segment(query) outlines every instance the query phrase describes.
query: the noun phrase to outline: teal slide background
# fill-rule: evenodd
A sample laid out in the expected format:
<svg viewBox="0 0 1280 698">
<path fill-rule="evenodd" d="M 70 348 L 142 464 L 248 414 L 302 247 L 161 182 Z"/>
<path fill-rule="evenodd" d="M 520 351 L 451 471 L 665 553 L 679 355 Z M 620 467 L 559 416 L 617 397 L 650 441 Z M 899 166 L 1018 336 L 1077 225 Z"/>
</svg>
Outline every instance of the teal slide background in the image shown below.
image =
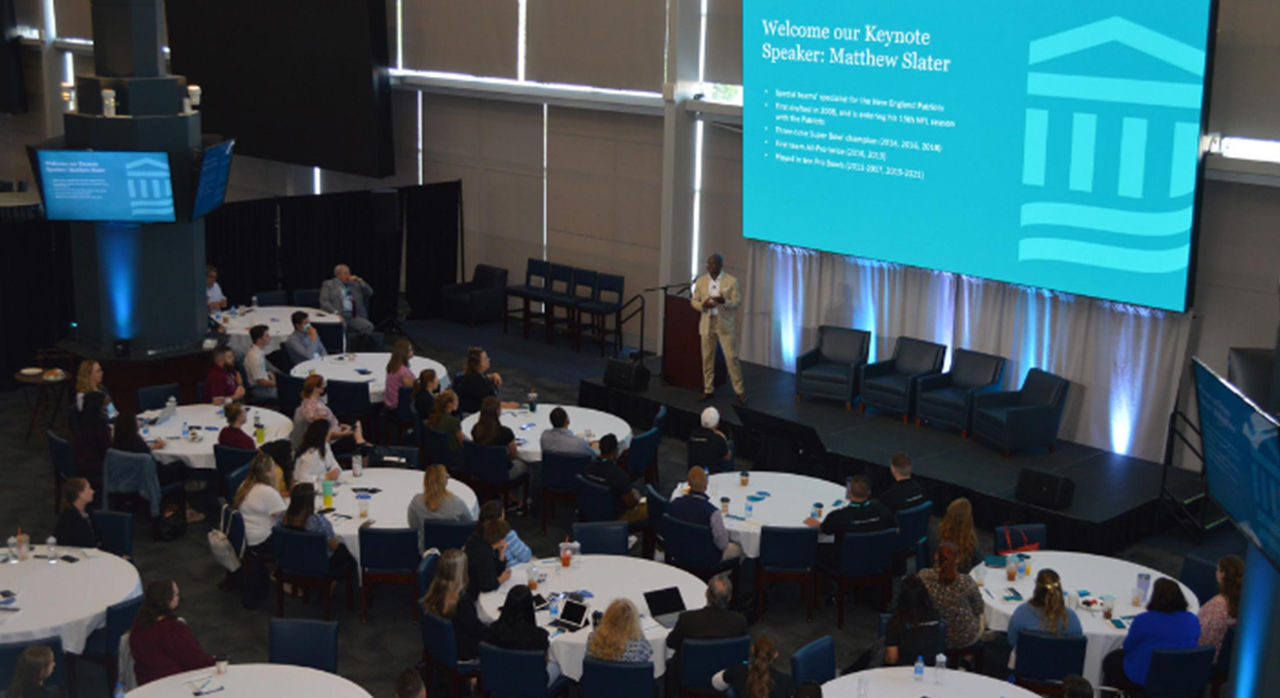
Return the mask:
<svg viewBox="0 0 1280 698">
<path fill-rule="evenodd" d="M 898 2 L 791 0 L 744 0 L 744 233 L 747 237 L 1181 311 L 1186 303 L 1211 5 L 1210 0 L 1117 0 L 1043 4 L 987 0 Z M 843 105 L 856 111 L 932 117 L 955 122 L 952 128 L 827 115 L 822 126 L 777 121 L 781 104 L 819 106 L 817 102 L 777 95 L 777 90 L 942 104 L 943 113 Z M 780 48 L 818 49 L 825 59 L 833 46 L 900 57 L 907 51 L 951 60 L 946 72 L 770 60 L 761 54 L 766 42 Z M 834 27 L 922 30 L 932 34 L 929 46 L 896 46 L 859 42 L 765 36 L 764 19 Z M 861 144 L 858 149 L 884 152 L 884 160 L 824 156 L 804 148 L 829 141 L 803 136 L 823 132 L 940 144 L 941 153 Z M 831 159 L 917 171 L 923 179 L 780 161 L 778 155 Z"/>
</svg>

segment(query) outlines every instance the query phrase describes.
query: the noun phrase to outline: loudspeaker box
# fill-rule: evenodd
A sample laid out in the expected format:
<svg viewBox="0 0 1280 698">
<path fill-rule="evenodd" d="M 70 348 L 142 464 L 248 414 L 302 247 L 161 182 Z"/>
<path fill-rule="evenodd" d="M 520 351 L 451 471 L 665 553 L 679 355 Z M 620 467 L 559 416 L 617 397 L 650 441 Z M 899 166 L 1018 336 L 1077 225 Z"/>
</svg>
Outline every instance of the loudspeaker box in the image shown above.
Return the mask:
<svg viewBox="0 0 1280 698">
<path fill-rule="evenodd" d="M 604 382 L 607 386 L 624 390 L 633 391 L 645 390 L 648 386 L 650 374 L 647 368 L 637 362 L 633 362 L 616 359 L 610 359 L 606 367 Z"/>
<path fill-rule="evenodd" d="M 1020 471 L 1015 494 L 1017 500 L 1053 510 L 1061 510 L 1070 506 L 1073 497 L 1075 486 L 1071 479 L 1044 472 L 1024 468 Z"/>
</svg>

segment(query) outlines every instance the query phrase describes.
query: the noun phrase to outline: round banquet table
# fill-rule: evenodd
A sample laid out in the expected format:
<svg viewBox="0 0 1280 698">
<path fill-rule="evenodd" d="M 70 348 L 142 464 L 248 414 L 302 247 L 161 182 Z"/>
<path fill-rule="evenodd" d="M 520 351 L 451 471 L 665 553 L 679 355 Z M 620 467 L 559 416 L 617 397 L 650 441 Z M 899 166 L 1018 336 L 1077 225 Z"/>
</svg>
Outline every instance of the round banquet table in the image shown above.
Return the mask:
<svg viewBox="0 0 1280 698">
<path fill-rule="evenodd" d="M 606 434 L 612 433 L 618 438 L 619 453 L 625 452 L 629 447 L 632 435 L 631 427 L 621 418 L 605 412 L 589 408 L 569 405 L 539 404 L 536 412 L 531 412 L 526 409 L 503 410 L 500 415 L 501 423 L 511 429 L 516 437 L 518 457 L 525 462 L 540 462 L 542 458 L 540 440 L 542 432 L 551 428 L 549 413 L 556 407 L 562 407 L 568 413 L 571 431 L 591 441 L 596 441 Z M 466 439 L 470 440 L 471 431 L 478 420 L 478 412 L 463 419 L 460 427 Z"/>
<path fill-rule="evenodd" d="M 17 598 L 10 606 L 20 608 L 17 612 L 0 612 L 0 643 L 28 642 L 56 635 L 60 637 L 64 651 L 81 654 L 89 633 L 105 626 L 107 606 L 142 595 L 140 577 L 135 567 L 128 561 L 100 550 L 58 546 L 58 555 L 72 555 L 80 560 L 72 564 L 60 559 L 56 564 L 32 557 L 17 563 L 0 563 L 0 588 L 15 592 Z M 42 538 L 32 541 L 35 555 L 47 555 L 47 548 Z"/>
<path fill-rule="evenodd" d="M 718 473 L 708 477 L 708 494 L 712 503 L 719 507 L 721 497 L 730 497 L 729 514 L 724 520 L 730 539 L 740 544 L 746 557 L 755 558 L 759 556 L 761 529 L 764 525 L 800 527 L 812 510 L 814 501 L 822 501 L 825 514 L 844 504 L 844 487 L 827 481 L 791 473 L 754 471 L 749 474 L 748 487 L 741 486 L 739 472 Z M 745 518 L 745 507 L 748 495 L 763 496 L 762 500 L 753 502 L 753 513 L 751 519 Z M 681 496 L 687 483 L 682 482 L 673 491 L 671 497 Z M 819 537 L 830 540 L 829 535 Z"/>
<path fill-rule="evenodd" d="M 327 380 L 335 380 L 353 382 L 364 382 L 369 384 L 371 403 L 382 403 L 386 384 L 386 366 L 390 358 L 390 352 L 367 352 L 362 353 L 331 354 L 327 356 L 308 360 L 295 365 L 290 374 L 297 378 L 304 378 L 313 373 L 319 374 Z M 416 378 L 423 370 L 433 369 L 440 381 L 441 391 L 450 387 L 450 379 L 444 365 L 429 358 L 414 356 L 410 361 L 410 368 Z"/>
<path fill-rule="evenodd" d="M 358 479 L 350 470 L 343 470 L 334 495 L 334 512 L 328 515 L 335 532 L 342 540 L 356 560 L 360 560 L 359 529 L 363 521 L 372 521 L 371 528 L 404 528 L 408 526 L 407 507 L 413 496 L 422 492 L 423 470 L 392 468 L 366 468 Z M 474 518 L 478 517 L 478 500 L 473 490 L 461 481 L 449 478 L 446 491 L 462 499 Z M 360 519 L 356 492 L 352 488 L 377 488 L 382 491 L 371 495 L 368 519 Z"/>
<path fill-rule="evenodd" d="M 227 673 L 218 675 L 212 666 L 159 679 L 128 692 L 128 698 L 166 698 L 195 695 L 195 691 L 208 680 L 206 695 L 214 691 L 213 695 L 228 698 L 294 696 L 323 696 L 327 698 L 372 698 L 368 692 L 353 682 L 341 676 L 306 667 L 276 664 L 230 664 Z"/>
<path fill-rule="evenodd" d="M 223 324 L 227 332 L 228 344 L 238 360 L 242 360 L 251 345 L 251 341 L 248 334 L 251 327 L 261 324 L 268 325 L 270 338 L 264 352 L 268 354 L 279 349 L 284 341 L 294 330 L 291 319 L 292 314 L 296 311 L 307 312 L 311 321 L 315 323 L 338 323 L 342 321 L 340 316 L 315 308 L 289 306 L 239 307 L 234 317 L 228 309 L 211 314 L 213 319 Z"/>
<path fill-rule="evenodd" d="M 866 678 L 868 682 L 868 695 L 872 698 L 919 698 L 924 695 L 933 698 L 1037 698 L 1037 694 L 1008 682 L 965 671 L 943 670 L 942 683 L 936 683 L 933 667 L 926 667 L 923 682 L 915 681 L 912 666 L 900 667 L 885 667 L 850 673 L 827 682 L 822 686 L 824 698 L 856 698 L 859 679 Z"/>
<path fill-rule="evenodd" d="M 990 568 L 980 564 L 970 572 L 985 587 L 983 592 L 986 624 L 990 630 L 1005 631 L 1012 613 L 1022 602 L 1003 601 L 1005 587 L 1014 587 L 1025 600 L 1031 598 L 1035 588 L 1034 581 L 1037 571 L 1046 568 L 1054 569 L 1061 577 L 1063 590 L 1068 594 L 1086 590 L 1094 597 L 1110 595 L 1115 597 L 1114 617 L 1125 621 L 1126 629 L 1120 629 L 1104 618 L 1101 610 L 1075 609 L 1087 639 L 1085 662 L 1083 676 L 1096 686 L 1102 685 L 1102 661 L 1109 652 L 1120 648 L 1127 633 L 1130 618 L 1146 609 L 1132 605 L 1131 590 L 1136 586 L 1138 572 L 1150 573 L 1152 582 L 1165 575 L 1144 566 L 1114 558 L 1074 552 L 1044 551 L 1030 553 L 1031 573 L 1011 583 L 1007 581 L 1005 569 Z M 1180 585 L 1192 613 L 1198 613 L 1199 605 L 1196 595 L 1184 585 Z"/>
<path fill-rule="evenodd" d="M 176 415 L 168 420 L 149 426 L 143 426 L 140 430 L 144 438 L 149 441 L 161 437 L 166 443 L 162 449 L 153 450 L 153 455 L 162 462 L 173 462 L 180 461 L 194 469 L 216 469 L 213 447 L 217 442 L 219 432 L 226 424 L 221 406 L 208 404 L 178 405 Z M 253 438 L 255 417 L 259 417 L 264 425 L 265 442 L 289 438 L 292 428 L 292 420 L 279 412 L 256 406 L 245 406 L 247 419 L 241 430 Z M 200 426 L 200 440 L 194 442 L 187 439 L 183 426 Z M 139 415 L 144 418 L 153 418 L 160 414 L 162 410 L 152 410 Z"/>
<path fill-rule="evenodd" d="M 705 607 L 705 584 L 694 575 L 669 565 L 634 557 L 602 555 L 575 555 L 571 568 L 563 569 L 558 559 L 536 560 L 512 567 L 512 575 L 498 590 L 481 594 L 477 606 L 478 616 L 488 624 L 497 619 L 508 590 L 513 586 L 527 583 L 530 567 L 537 566 L 546 577 L 535 592 L 547 597 L 552 593 L 586 590 L 595 596 L 586 599 L 588 615 L 597 610 L 603 612 L 615 598 L 628 598 L 645 617 L 641 620 L 645 636 L 652 646 L 655 677 L 665 673 L 667 650 L 666 645 L 667 629 L 647 616 L 647 607 L 643 596 L 645 592 L 673 586 L 678 588 L 687 610 Z M 581 678 L 590 626 L 571 633 L 551 628 L 550 655 L 559 665 L 564 675 L 574 680 Z M 547 610 L 538 611 L 536 618 L 539 626 L 545 626 L 553 619 Z"/>
</svg>

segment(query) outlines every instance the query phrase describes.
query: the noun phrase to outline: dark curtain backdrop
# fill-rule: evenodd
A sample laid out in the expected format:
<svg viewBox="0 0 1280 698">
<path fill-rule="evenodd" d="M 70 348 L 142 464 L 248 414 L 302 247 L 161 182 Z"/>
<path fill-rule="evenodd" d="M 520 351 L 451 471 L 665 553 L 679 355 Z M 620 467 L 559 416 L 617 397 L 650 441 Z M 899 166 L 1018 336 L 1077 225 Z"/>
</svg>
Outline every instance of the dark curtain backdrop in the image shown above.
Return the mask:
<svg viewBox="0 0 1280 698">
<path fill-rule="evenodd" d="M 276 221 L 278 199 L 263 199 L 231 203 L 221 206 L 206 217 L 206 262 L 219 268 L 219 284 L 232 304 L 248 304 L 255 292 L 279 289 Z"/>
<path fill-rule="evenodd" d="M 8 387 L 14 385 L 13 375 L 21 368 L 34 365 L 37 349 L 53 347 L 56 342 L 67 337 L 74 310 L 69 234 L 66 223 L 54 223 L 44 220 L 0 223 L 0 237 L 4 240 L 9 261 L 0 277 L 0 325 L 7 328 L 4 340 L 0 342 L 0 385 Z"/>
<path fill-rule="evenodd" d="M 436 317 L 441 315 L 441 286 L 457 282 L 457 274 L 460 231 L 462 227 L 462 182 L 458 180 L 404 188 L 402 192 L 405 212 L 406 254 L 406 296 L 415 317 Z"/>
</svg>

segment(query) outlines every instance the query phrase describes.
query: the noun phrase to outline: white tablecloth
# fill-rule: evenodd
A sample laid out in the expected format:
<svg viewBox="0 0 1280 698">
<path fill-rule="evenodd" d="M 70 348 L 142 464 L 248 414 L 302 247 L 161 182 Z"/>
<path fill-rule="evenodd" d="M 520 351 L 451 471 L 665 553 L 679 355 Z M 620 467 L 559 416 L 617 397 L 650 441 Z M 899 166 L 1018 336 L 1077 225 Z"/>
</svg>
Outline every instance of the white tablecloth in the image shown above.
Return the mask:
<svg viewBox="0 0 1280 698">
<path fill-rule="evenodd" d="M 105 626 L 107 606 L 142 595 L 139 573 L 129 561 L 99 550 L 58 546 L 58 554 L 79 557 L 79 562 L 71 563 L 61 560 L 54 564 L 45 559 L 32 558 L 18 563 L 0 563 L 0 588 L 12 591 L 18 596 L 14 604 L 21 611 L 0 613 L 0 643 L 25 642 L 56 635 L 60 637 L 64 650 L 79 654 L 83 652 L 86 639 L 91 632 Z M 32 539 L 36 554 L 47 555 L 44 538 Z"/>
<path fill-rule="evenodd" d="M 595 596 L 586 600 L 590 613 L 597 610 L 603 612 L 615 598 L 628 598 L 645 617 L 642 621 L 646 638 L 652 645 L 655 677 L 665 673 L 667 650 L 665 645 L 668 630 L 648 617 L 643 592 L 674 586 L 679 588 L 687 610 L 705 607 L 705 584 L 694 575 L 669 565 L 634 557 L 601 555 L 582 555 L 574 558 L 572 568 L 562 569 L 558 559 L 537 560 L 513 567 L 512 577 L 497 590 L 480 595 L 477 611 L 481 619 L 487 623 L 497 619 L 508 590 L 513 586 L 526 583 L 530 568 L 536 565 L 548 578 L 538 586 L 536 593 L 546 596 L 552 593 L 586 590 Z M 552 629 L 550 653 L 565 675 L 574 680 L 581 678 L 590 626 L 572 633 Z M 544 626 L 553 619 L 546 610 L 537 613 L 538 624 Z"/>
<path fill-rule="evenodd" d="M 149 427 L 144 426 L 141 431 L 145 439 L 161 438 L 166 442 L 164 448 L 153 451 L 154 456 L 162 462 L 180 461 L 195 469 L 212 469 L 216 468 L 213 447 L 217 442 L 219 431 L 227 425 L 221 407 L 209 404 L 178 405 L 176 414 L 173 418 Z M 247 420 L 242 430 L 253 438 L 255 417 L 260 417 L 265 430 L 265 442 L 289 438 L 292 428 L 292 420 L 279 412 L 255 406 L 246 406 Z M 194 442 L 187 440 L 183 423 L 200 427 L 201 440 Z M 160 409 L 141 414 L 145 419 L 160 415 Z"/>
<path fill-rule="evenodd" d="M 1086 590 L 1094 597 L 1110 595 L 1115 597 L 1114 617 L 1121 619 L 1141 613 L 1146 609 L 1132 605 L 1132 589 L 1136 586 L 1138 572 L 1150 573 L 1152 582 L 1165 575 L 1147 567 L 1119 559 L 1082 553 L 1047 551 L 1030 553 L 1031 570 L 1027 577 L 1008 583 L 1005 570 L 976 566 L 971 574 L 984 585 L 985 616 L 988 629 L 1006 631 L 1011 614 L 1021 602 L 1005 602 L 1002 591 L 1011 586 L 1019 591 L 1024 600 L 1030 599 L 1034 591 L 1035 574 L 1041 569 L 1050 568 L 1059 574 L 1064 592 L 1071 593 Z M 1075 608 L 1087 638 L 1086 656 L 1083 676 L 1096 686 L 1102 685 L 1102 663 L 1105 656 L 1122 645 L 1127 629 L 1119 629 L 1103 617 L 1101 609 L 1095 611 Z M 1181 586 L 1192 613 L 1198 613 L 1199 601 L 1188 587 Z"/>
<path fill-rule="evenodd" d="M 212 667 L 178 674 L 154 681 L 127 693 L 128 698 L 162 698 L 189 697 L 208 679 L 207 691 L 220 686 L 224 689 L 212 695 L 229 698 L 299 696 L 334 698 L 372 698 L 368 692 L 353 682 L 341 676 L 305 667 L 273 664 L 231 664 L 226 674 L 217 675 Z"/>
<path fill-rule="evenodd" d="M 290 373 L 295 377 L 304 378 L 312 373 L 320 374 L 327 380 L 334 380 L 369 383 L 371 403 L 382 403 L 386 382 L 386 366 L 390 358 L 390 353 L 382 352 L 335 354 L 302 362 L 296 365 Z M 429 358 L 414 356 L 410 361 L 410 368 L 416 378 L 423 370 L 434 369 L 443 389 L 450 387 L 450 378 L 444 365 Z M 358 370 L 367 370 L 368 374 L 360 374 Z"/>
<path fill-rule="evenodd" d="M 730 539 L 741 544 L 745 557 L 754 558 L 759 556 L 761 529 L 763 525 L 800 527 L 812 511 L 814 502 L 821 501 L 824 506 L 824 515 L 844 503 L 844 488 L 828 481 L 789 473 L 752 471 L 749 475 L 748 486 L 742 487 L 739 472 L 712 474 L 708 480 L 708 494 L 713 504 L 719 507 L 721 497 L 730 497 L 729 516 L 724 519 Z M 760 501 L 754 501 L 752 518 L 745 519 L 745 507 L 748 495 L 757 496 L 767 493 Z M 682 482 L 671 492 L 673 498 L 682 494 L 686 484 Z"/>
<path fill-rule="evenodd" d="M 270 353 L 280 348 L 281 344 L 294 330 L 291 319 L 293 313 L 300 310 L 308 313 L 312 323 L 334 323 L 341 322 L 341 317 L 316 308 L 288 306 L 260 306 L 255 308 L 249 307 L 241 308 L 234 317 L 227 311 L 220 311 L 210 316 L 226 326 L 229 346 L 238 360 L 242 360 L 250 346 L 249 329 L 256 325 L 263 324 L 269 327 L 270 340 L 264 351 Z"/>
<path fill-rule="evenodd" d="M 625 452 L 629 447 L 632 435 L 630 427 L 624 420 L 611 414 L 590 408 L 567 405 L 539 404 L 536 413 L 531 413 L 527 409 L 505 410 L 500 415 L 500 422 L 512 430 L 517 440 L 518 457 L 526 462 L 540 462 L 542 458 L 540 443 L 541 434 L 551 427 L 549 413 L 556 407 L 562 407 L 568 413 L 571 431 L 591 441 L 596 441 L 606 434 L 613 433 L 619 441 L 619 453 Z M 469 416 L 462 421 L 461 426 L 464 436 L 470 441 L 471 431 L 478 419 L 478 413 Z"/>
<path fill-rule="evenodd" d="M 358 532 L 363 521 L 359 516 L 359 508 L 353 487 L 376 487 L 382 491 L 371 495 L 369 518 L 372 528 L 404 528 L 408 526 L 407 507 L 413 496 L 422 492 L 423 472 L 418 470 L 391 468 L 367 468 L 358 479 L 348 470 L 343 471 L 334 495 L 335 514 L 346 515 L 352 518 L 328 516 L 336 532 L 358 562 L 360 555 Z M 478 501 L 473 489 L 460 481 L 450 478 L 446 490 L 462 499 L 473 517 L 478 517 Z"/>
<path fill-rule="evenodd" d="M 823 698 L 856 698 L 859 679 L 863 677 L 867 679 L 869 688 L 868 698 L 919 698 L 924 695 L 933 698 L 1037 698 L 1036 694 L 1013 684 L 970 672 L 953 670 L 943 670 L 940 684 L 936 682 L 934 670 L 926 666 L 924 679 L 918 683 L 914 678 L 913 667 L 885 667 L 847 674 L 823 684 Z"/>
</svg>

